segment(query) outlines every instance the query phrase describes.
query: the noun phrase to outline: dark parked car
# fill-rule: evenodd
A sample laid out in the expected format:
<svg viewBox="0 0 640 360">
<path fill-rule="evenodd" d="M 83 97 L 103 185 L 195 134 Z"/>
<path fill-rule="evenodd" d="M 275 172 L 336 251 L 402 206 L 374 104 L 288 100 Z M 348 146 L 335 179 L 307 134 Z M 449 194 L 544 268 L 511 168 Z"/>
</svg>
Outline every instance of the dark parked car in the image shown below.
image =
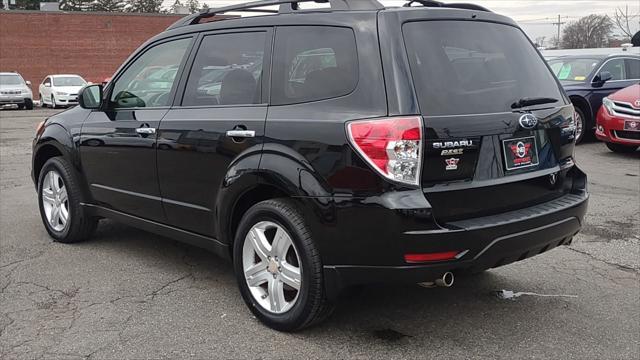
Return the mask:
<svg viewBox="0 0 640 360">
<path fill-rule="evenodd" d="M 605 96 L 636 83 L 640 80 L 640 55 L 624 54 L 614 54 L 616 55 L 564 56 L 549 60 L 548 63 L 562 84 L 567 94 L 575 106 L 576 112 L 577 142 L 581 141 L 587 134 L 591 135 L 596 126 L 596 116 L 602 104 L 602 100 Z M 637 48 L 630 48 L 638 53 Z"/>
<path fill-rule="evenodd" d="M 232 260 L 243 299 L 259 319 L 277 330 L 294 331 L 326 318 L 340 290 L 353 285 L 376 282 L 424 282 L 451 287 L 454 274 L 476 272 L 531 257 L 570 242 L 581 228 L 588 203 L 585 174 L 574 163 L 575 128 L 573 106 L 538 52 L 514 21 L 475 5 L 412 1 L 420 6 L 387 9 L 374 0 L 329 0 L 330 8 L 300 10 L 296 1 L 260 2 L 281 7 L 275 14 L 206 22 L 208 17 L 230 11 L 255 10 L 255 4 L 216 9 L 184 18 L 140 47 L 106 85 L 89 85 L 81 91 L 80 106 L 49 118 L 39 129 L 33 145 L 33 171 L 43 223 L 53 240 L 67 243 L 89 239 L 100 218 L 110 218 L 202 247 Z M 157 66 L 177 67 L 169 86 L 146 88 L 137 75 Z"/>
</svg>

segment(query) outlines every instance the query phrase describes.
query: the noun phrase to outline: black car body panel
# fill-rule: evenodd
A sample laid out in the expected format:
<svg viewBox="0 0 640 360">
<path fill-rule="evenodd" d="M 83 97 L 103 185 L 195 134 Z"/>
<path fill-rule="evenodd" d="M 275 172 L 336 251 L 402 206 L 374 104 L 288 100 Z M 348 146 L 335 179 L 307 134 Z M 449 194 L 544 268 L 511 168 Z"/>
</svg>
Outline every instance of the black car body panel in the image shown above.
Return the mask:
<svg viewBox="0 0 640 360">
<path fill-rule="evenodd" d="M 304 214 L 320 252 L 327 279 L 327 289 L 332 293 L 347 285 L 382 280 L 426 281 L 451 270 L 479 270 L 509 263 L 569 242 L 581 227 L 587 204 L 586 177 L 573 162 L 572 107 L 551 76 L 549 82 L 557 91 L 555 103 L 483 114 L 431 115 L 421 104 L 402 29 L 403 24 L 419 21 L 479 23 L 513 29 L 532 47 L 514 21 L 491 12 L 442 8 L 405 8 L 376 11 L 310 11 L 284 15 L 248 17 L 173 28 L 151 39 L 127 60 L 104 90 L 103 106 L 97 110 L 73 109 L 51 117 L 34 143 L 34 181 L 46 156 L 59 153 L 74 164 L 90 201 L 84 204 L 94 215 L 112 218 L 229 256 L 239 219 L 250 206 L 262 200 L 281 197 L 292 198 Z M 276 89 L 280 50 L 280 36 L 294 32 L 293 26 L 349 30 L 353 33 L 354 53 L 355 70 L 342 76 L 353 80 L 353 88 L 340 94 L 307 101 L 281 101 Z M 190 73 L 196 67 L 199 49 L 209 35 L 264 32 L 266 41 L 261 60 L 239 69 L 259 73 L 260 93 L 251 104 L 185 106 Z M 385 179 L 363 157 L 348 137 L 348 125 L 363 119 L 381 119 L 406 115 L 423 125 L 421 177 L 416 185 Z M 164 105 L 111 110 L 118 82 L 146 51 L 180 38 L 189 42 L 182 58 L 174 64 L 175 81 L 160 102 Z M 505 140 L 522 138 L 537 144 L 538 163 L 527 169 L 507 170 L 504 165 Z M 455 260 L 416 264 L 406 262 L 406 253 L 436 252 L 458 250 L 463 254 Z M 447 172 L 445 150 L 457 151 L 461 160 L 459 172 Z M 523 128 L 521 118 L 529 113 L 539 120 L 532 128 Z M 230 129 L 251 132 L 249 139 L 229 136 Z M 205 88 L 220 97 L 221 89 Z M 533 60 L 543 62 L 534 48 Z M 52 145 L 58 152 L 41 151 Z M 303 56 L 318 56 L 318 51 Z"/>
</svg>

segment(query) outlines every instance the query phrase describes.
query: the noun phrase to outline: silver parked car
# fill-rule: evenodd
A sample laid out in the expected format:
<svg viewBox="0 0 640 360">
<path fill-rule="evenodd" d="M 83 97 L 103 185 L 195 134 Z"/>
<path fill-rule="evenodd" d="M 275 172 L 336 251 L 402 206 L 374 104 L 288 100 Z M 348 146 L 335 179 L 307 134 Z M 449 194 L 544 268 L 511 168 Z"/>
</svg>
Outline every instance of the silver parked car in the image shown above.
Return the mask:
<svg viewBox="0 0 640 360">
<path fill-rule="evenodd" d="M 17 105 L 19 109 L 24 109 L 33 110 L 33 97 L 31 89 L 30 90 L 31 82 L 29 81 L 25 81 L 20 74 L 13 72 L 0 72 L 0 107 L 13 104 Z"/>
</svg>

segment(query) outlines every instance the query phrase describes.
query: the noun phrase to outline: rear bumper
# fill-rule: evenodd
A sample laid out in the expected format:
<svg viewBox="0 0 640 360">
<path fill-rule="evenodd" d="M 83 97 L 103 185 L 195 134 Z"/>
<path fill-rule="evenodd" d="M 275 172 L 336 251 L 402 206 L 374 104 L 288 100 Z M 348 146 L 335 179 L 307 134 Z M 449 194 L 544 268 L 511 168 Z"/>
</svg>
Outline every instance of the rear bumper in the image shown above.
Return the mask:
<svg viewBox="0 0 640 360">
<path fill-rule="evenodd" d="M 561 245 L 567 245 L 581 229 L 588 205 L 588 194 L 585 186 L 579 186 L 572 192 L 554 200 L 526 208 L 494 215 L 446 223 L 439 229 L 406 231 L 393 240 L 400 243 L 400 253 L 431 253 L 451 251 L 459 251 L 464 253 L 458 259 L 417 264 L 405 264 L 374 266 L 366 265 L 328 265 L 324 267 L 324 272 L 327 294 L 332 297 L 337 295 L 343 288 L 359 284 L 381 282 L 420 282 L 431 281 L 442 276 L 446 272 L 475 272 L 504 265 L 540 254 Z M 398 257 L 391 248 L 388 257 Z"/>
<path fill-rule="evenodd" d="M 624 118 L 610 115 L 603 106 L 598 112 L 595 135 L 600 141 L 633 146 L 640 146 L 640 131 L 630 132 L 632 131 L 624 131 L 624 126 L 625 120 L 636 120 L 629 118 Z"/>
</svg>

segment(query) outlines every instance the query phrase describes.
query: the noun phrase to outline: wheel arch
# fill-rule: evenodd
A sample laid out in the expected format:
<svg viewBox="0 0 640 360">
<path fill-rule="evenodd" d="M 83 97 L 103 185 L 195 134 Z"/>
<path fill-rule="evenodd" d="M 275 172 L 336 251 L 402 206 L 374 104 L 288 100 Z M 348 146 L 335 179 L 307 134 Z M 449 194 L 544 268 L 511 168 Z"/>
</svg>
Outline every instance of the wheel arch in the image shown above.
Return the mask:
<svg viewBox="0 0 640 360">
<path fill-rule="evenodd" d="M 85 195 L 89 195 L 87 186 L 81 175 L 79 154 L 70 135 L 65 128 L 58 124 L 54 123 L 46 126 L 42 134 L 38 139 L 33 149 L 32 168 L 32 175 L 34 182 L 37 188 L 38 179 L 43 166 L 50 158 L 58 156 L 62 157 L 71 165 L 73 170 Z"/>
<path fill-rule="evenodd" d="M 300 206 L 300 211 L 307 213 L 310 209 L 309 204 L 316 202 L 304 200 L 321 197 L 327 198 L 332 196 L 323 182 L 322 177 L 316 174 L 310 164 L 300 155 L 292 153 L 291 149 L 283 146 L 277 150 L 287 149 L 287 152 L 277 151 L 264 151 L 258 161 L 254 159 L 245 159 L 230 167 L 220 192 L 216 206 L 218 238 L 221 242 L 228 244 L 231 252 L 236 230 L 242 217 L 250 207 L 262 201 L 279 198 L 293 198 Z M 316 208 L 313 204 L 310 208 Z"/>
<path fill-rule="evenodd" d="M 588 101 L 583 97 L 579 95 L 570 95 L 569 97 L 572 103 L 576 106 L 580 108 L 580 109 L 586 117 L 587 124 L 587 128 L 590 129 L 595 126 L 595 118 Z"/>
</svg>

